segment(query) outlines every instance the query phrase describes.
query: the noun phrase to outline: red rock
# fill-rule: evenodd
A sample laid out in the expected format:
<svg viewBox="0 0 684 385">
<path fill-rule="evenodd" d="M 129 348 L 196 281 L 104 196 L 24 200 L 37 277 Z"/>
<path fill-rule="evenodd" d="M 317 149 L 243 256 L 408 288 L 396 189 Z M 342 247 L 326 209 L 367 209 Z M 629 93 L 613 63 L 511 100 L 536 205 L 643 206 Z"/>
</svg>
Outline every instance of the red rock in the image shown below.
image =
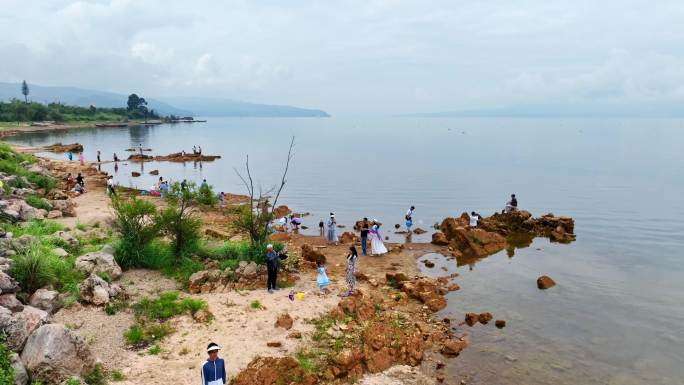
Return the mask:
<svg viewBox="0 0 684 385">
<path fill-rule="evenodd" d="M 271 241 L 278 242 L 285 242 L 290 240 L 291 238 L 290 234 L 286 232 L 276 232 L 278 233 L 271 234 L 269 237 Z"/>
<path fill-rule="evenodd" d="M 311 246 L 307 244 L 303 244 L 301 247 L 301 256 L 304 260 L 319 263 L 317 262 L 325 263 L 326 259 L 325 255 L 320 252 L 321 251 L 316 250 Z"/>
<path fill-rule="evenodd" d="M 449 242 L 445 234 L 440 231 L 438 231 L 432 234 L 432 243 L 436 245 L 443 246 L 445 246 L 449 244 Z"/>
<path fill-rule="evenodd" d="M 465 318 L 465 322 L 470 326 L 472 326 L 478 322 L 478 317 L 480 316 L 476 313 L 466 313 Z"/>
<path fill-rule="evenodd" d="M 279 327 L 284 329 L 287 330 L 291 329 L 293 325 L 293 320 L 289 314 L 287 313 L 282 313 L 278 318 L 275 323 L 275 327 Z"/>
<path fill-rule="evenodd" d="M 138 172 L 133 171 L 132 173 L 131 171 L 131 176 L 134 177 L 139 177 L 142 175 Z"/>
<path fill-rule="evenodd" d="M 267 346 L 277 348 L 282 346 L 282 343 L 278 341 L 270 341 L 272 342 L 267 342 Z"/>
<path fill-rule="evenodd" d="M 506 321 L 504 320 L 496 320 L 495 322 L 495 326 L 500 329 L 506 326 Z"/>
<path fill-rule="evenodd" d="M 556 285 L 555 281 L 551 278 L 547 276 L 540 276 L 537 280 L 537 285 L 539 289 L 543 290 L 548 289 Z"/>
<path fill-rule="evenodd" d="M 454 356 L 459 354 L 467 345 L 465 341 L 449 339 L 445 341 L 440 351 L 443 354 L 449 356 Z"/>
<path fill-rule="evenodd" d="M 345 232 L 340 235 L 339 241 L 346 244 L 350 243 L 354 243 L 358 241 L 358 238 L 354 233 L 350 232 Z"/>
<path fill-rule="evenodd" d="M 287 336 L 287 338 L 294 339 L 301 339 L 302 337 L 302 333 L 299 331 L 291 331 Z"/>
<path fill-rule="evenodd" d="M 418 235 L 420 235 L 426 233 L 427 231 L 421 228 L 416 228 L 413 232 Z"/>
<path fill-rule="evenodd" d="M 486 324 L 490 321 L 491 321 L 493 317 L 491 313 L 487 312 L 483 312 L 485 313 L 480 313 L 478 316 L 478 321 L 482 324 Z"/>
<path fill-rule="evenodd" d="M 449 285 L 447 289 L 449 291 L 456 291 L 460 289 L 460 287 L 459 285 L 454 283 L 454 284 Z"/>
<path fill-rule="evenodd" d="M 290 213 L 291 211 L 288 206 L 284 205 L 281 205 L 273 209 L 273 213 L 276 218 L 280 218 Z"/>
</svg>

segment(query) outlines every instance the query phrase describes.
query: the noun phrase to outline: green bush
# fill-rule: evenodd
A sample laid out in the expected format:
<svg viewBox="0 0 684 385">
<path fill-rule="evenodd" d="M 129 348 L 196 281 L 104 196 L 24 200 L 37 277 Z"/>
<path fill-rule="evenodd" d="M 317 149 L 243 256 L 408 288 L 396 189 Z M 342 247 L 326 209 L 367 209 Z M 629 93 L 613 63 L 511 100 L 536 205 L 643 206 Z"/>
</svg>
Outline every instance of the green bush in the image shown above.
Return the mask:
<svg viewBox="0 0 684 385">
<path fill-rule="evenodd" d="M 11 365 L 11 350 L 7 346 L 5 342 L 4 334 L 0 334 L 0 385 L 15 385 L 15 375 L 13 367 Z"/>
<path fill-rule="evenodd" d="M 119 370 L 115 370 L 111 372 L 111 377 L 112 381 L 123 381 L 125 378 L 122 372 L 118 371 Z"/>
<path fill-rule="evenodd" d="M 29 221 L 14 225 L 12 224 L 0 224 L 3 230 L 7 232 L 12 232 L 15 237 L 18 237 L 26 234 L 38 237 L 54 234 L 56 232 L 64 228 L 56 222 L 49 220 L 40 220 L 34 219 Z"/>
<path fill-rule="evenodd" d="M 140 318 L 144 318 L 148 320 L 164 321 L 176 315 L 187 313 L 192 314 L 199 310 L 207 307 L 206 302 L 197 299 L 187 298 L 179 300 L 179 293 L 171 291 L 162 293 L 155 299 L 143 298 L 132 306 L 135 315 Z"/>
<path fill-rule="evenodd" d="M 41 253 L 45 250 L 35 243 L 29 247 L 26 251 L 18 254 L 14 257 L 14 261 L 12 265 L 12 275 L 20 285 L 22 290 L 29 294 L 46 285 L 55 282 L 57 277 L 55 273 L 54 268 L 49 257 L 47 258 Z"/>
<path fill-rule="evenodd" d="M 100 364 L 96 364 L 93 370 L 84 377 L 84 381 L 89 385 L 106 385 L 107 383 L 106 376 Z"/>
<path fill-rule="evenodd" d="M 35 195 L 28 195 L 25 199 L 26 203 L 31 206 L 35 208 L 40 209 L 50 210 L 51 208 L 50 204 L 43 198 L 39 197 Z"/>
<path fill-rule="evenodd" d="M 206 185 L 208 186 L 202 186 L 198 189 L 197 200 L 200 203 L 212 207 L 217 203 L 217 198 L 212 186 Z"/>
<path fill-rule="evenodd" d="M 13 257 L 14 261 L 12 267 L 12 275 L 18 282 L 23 292 L 29 294 L 33 293 L 37 289 L 47 285 L 52 285 L 62 292 L 66 292 L 71 294 L 67 302 L 77 301 L 78 297 L 78 285 L 82 278 L 82 274 L 74 269 L 74 265 L 75 257 L 71 256 L 65 258 L 61 258 L 53 254 L 52 249 L 54 246 L 49 239 L 44 239 L 40 242 L 33 243 L 25 250 L 19 253 Z"/>
<path fill-rule="evenodd" d="M 137 267 L 141 267 L 145 265 L 144 256 L 144 250 L 147 245 L 158 236 L 159 230 L 153 219 L 157 211 L 155 206 L 151 203 L 134 197 L 129 200 L 114 197 L 112 200 L 112 206 L 115 212 L 115 219 L 116 227 L 120 234 L 119 242 L 115 246 L 115 256 L 118 263 L 124 268 Z"/>
</svg>

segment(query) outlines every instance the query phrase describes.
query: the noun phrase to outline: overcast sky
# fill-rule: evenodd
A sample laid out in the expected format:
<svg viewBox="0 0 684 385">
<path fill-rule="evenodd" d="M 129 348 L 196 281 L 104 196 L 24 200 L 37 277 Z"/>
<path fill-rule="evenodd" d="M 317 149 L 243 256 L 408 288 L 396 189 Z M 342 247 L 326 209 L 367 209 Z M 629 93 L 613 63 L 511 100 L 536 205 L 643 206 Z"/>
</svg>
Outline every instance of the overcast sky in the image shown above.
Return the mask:
<svg viewBox="0 0 684 385">
<path fill-rule="evenodd" d="M 107 0 L 93 1 L 46 0 L 0 0 L 0 81 L 26 81 L 43 85 L 63 85 L 153 96 L 174 95 L 212 95 L 258 102 L 285 104 L 324 109 L 334 114 L 376 113 L 389 114 L 555 104 L 632 106 L 638 104 L 684 105 L 684 1 L 582 0 L 482 0 L 408 1 L 394 0 L 324 1 Z"/>
</svg>

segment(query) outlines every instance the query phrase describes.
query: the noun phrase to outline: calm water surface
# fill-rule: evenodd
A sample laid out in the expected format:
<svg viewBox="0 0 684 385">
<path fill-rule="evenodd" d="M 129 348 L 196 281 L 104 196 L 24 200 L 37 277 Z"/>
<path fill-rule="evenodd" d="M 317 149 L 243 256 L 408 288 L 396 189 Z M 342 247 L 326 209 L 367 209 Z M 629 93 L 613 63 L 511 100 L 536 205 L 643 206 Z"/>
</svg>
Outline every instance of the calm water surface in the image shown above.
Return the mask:
<svg viewBox="0 0 684 385">
<path fill-rule="evenodd" d="M 455 262 L 431 255 L 439 264 L 425 274 L 444 275 L 441 265 L 458 273 L 461 290 L 448 295 L 449 306 L 443 313 L 461 319 L 464 313 L 488 311 L 509 323 L 502 331 L 491 325 L 459 328 L 459 332 L 468 333 L 473 345 L 447 364 L 453 376 L 473 384 L 684 384 L 684 159 L 684 120 L 476 119 L 213 119 L 203 124 L 107 129 L 83 129 L 60 133 L 34 133 L 8 139 L 13 142 L 30 145 L 79 142 L 85 145 L 86 159 L 94 159 L 98 148 L 108 160 L 114 151 L 124 158 L 124 149 L 140 144 L 159 155 L 191 149 L 193 144 L 201 145 L 204 153 L 223 156 L 215 162 L 177 164 L 173 163 L 120 164 L 115 178 L 120 184 L 148 188 L 156 179 L 146 173 L 157 168 L 165 178 L 200 181 L 205 177 L 216 189 L 240 194 L 244 191 L 233 169 L 243 167 L 245 155 L 249 154 L 253 172 L 265 189 L 278 181 L 291 134 L 296 136 L 295 158 L 282 201 L 298 211 L 311 211 L 304 223 L 311 227 L 332 210 L 347 227 L 362 216 L 375 217 L 387 224 L 387 233 L 412 203 L 417 209 L 414 218 L 425 230 L 444 217 L 474 210 L 487 215 L 502 208 L 510 193 L 517 193 L 520 206 L 538 215 L 550 212 L 575 217 L 577 242 L 561 246 L 538 238 L 531 246 L 477 260 Z M 541 273 L 551 275 L 559 285 L 547 291 L 536 290 L 535 280 Z M 130 178 L 131 171 L 143 171 L 142 178 Z M 114 173 L 113 164 L 103 164 L 101 169 Z M 413 241 L 429 240 L 429 235 Z"/>
</svg>

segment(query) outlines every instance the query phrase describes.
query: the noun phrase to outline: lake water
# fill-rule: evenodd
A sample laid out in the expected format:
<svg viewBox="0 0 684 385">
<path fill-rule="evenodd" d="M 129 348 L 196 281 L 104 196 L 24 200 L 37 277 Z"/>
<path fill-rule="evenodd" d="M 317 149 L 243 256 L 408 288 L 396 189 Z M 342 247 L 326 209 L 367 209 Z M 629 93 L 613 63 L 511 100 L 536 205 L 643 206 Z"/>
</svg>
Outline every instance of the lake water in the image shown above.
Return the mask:
<svg viewBox="0 0 684 385">
<path fill-rule="evenodd" d="M 389 236 L 394 223 L 402 223 L 407 207 L 414 204 L 417 226 L 427 229 L 442 218 L 473 210 L 485 215 L 502 209 L 510 193 L 516 193 L 520 206 L 537 216 L 548 212 L 575 217 L 577 241 L 569 245 L 552 244 L 542 238 L 510 255 L 505 251 L 477 261 L 440 261 L 458 273 L 461 290 L 448 294 L 449 307 L 443 313 L 462 320 L 464 312 L 493 312 L 495 319 L 507 319 L 507 327 L 499 331 L 493 325 L 457 328 L 469 334 L 472 345 L 447 365 L 450 374 L 471 384 L 684 384 L 684 121 L 645 119 L 420 119 L 398 118 L 372 119 L 211 119 L 206 123 L 144 127 L 72 130 L 68 132 L 27 134 L 6 140 L 27 145 L 78 142 L 84 144 L 86 159 L 94 159 L 99 148 L 108 161 L 114 152 L 126 158 L 124 149 L 141 145 L 159 155 L 202 146 L 204 153 L 222 155 L 222 160 L 200 164 L 154 163 L 120 165 L 115 177 L 120 184 L 148 188 L 156 178 L 146 173 L 157 168 L 165 178 L 199 181 L 204 178 L 218 190 L 236 193 L 245 192 L 233 168 L 242 168 L 248 153 L 254 176 L 265 189 L 278 182 L 291 135 L 296 135 L 295 156 L 281 202 L 298 211 L 312 212 L 303 222 L 312 228 L 332 210 L 347 227 L 362 216 L 382 220 Z M 536 288 L 536 278 L 544 273 L 556 279 L 557 286 L 544 292 Z M 102 164 L 103 171 L 114 172 L 113 164 Z M 131 178 L 131 171 L 142 171 L 142 178 Z M 425 274 L 445 274 L 436 267 Z M 428 241 L 428 234 L 413 240 Z"/>
</svg>

